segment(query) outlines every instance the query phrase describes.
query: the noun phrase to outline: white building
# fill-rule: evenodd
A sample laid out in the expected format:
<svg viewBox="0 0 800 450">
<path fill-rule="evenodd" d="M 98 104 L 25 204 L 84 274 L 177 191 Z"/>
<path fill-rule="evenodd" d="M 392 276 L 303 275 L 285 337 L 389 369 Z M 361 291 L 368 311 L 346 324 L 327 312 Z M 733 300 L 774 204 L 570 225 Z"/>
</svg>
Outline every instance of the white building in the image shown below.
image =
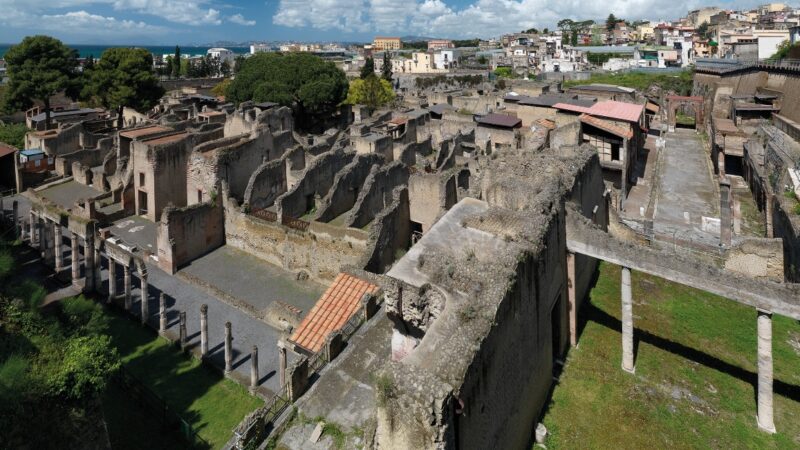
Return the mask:
<svg viewBox="0 0 800 450">
<path fill-rule="evenodd" d="M 255 54 L 261 52 L 267 52 L 271 51 L 271 47 L 269 45 L 265 44 L 251 44 L 250 47 L 250 53 L 254 55 Z"/>
<path fill-rule="evenodd" d="M 768 58 L 777 52 L 778 47 L 781 43 L 790 39 L 790 34 L 789 30 L 759 30 L 757 29 L 752 31 L 752 36 L 758 39 L 758 58 L 761 59 Z"/>
<path fill-rule="evenodd" d="M 448 69 L 457 67 L 460 54 L 459 50 L 453 49 L 441 49 L 434 52 L 434 64 L 435 68 L 440 69 Z"/>
<path fill-rule="evenodd" d="M 224 48 L 212 48 L 208 50 L 207 54 L 213 58 L 217 58 L 221 62 L 226 61 L 231 64 L 235 61 L 235 56 L 234 52 Z"/>
</svg>

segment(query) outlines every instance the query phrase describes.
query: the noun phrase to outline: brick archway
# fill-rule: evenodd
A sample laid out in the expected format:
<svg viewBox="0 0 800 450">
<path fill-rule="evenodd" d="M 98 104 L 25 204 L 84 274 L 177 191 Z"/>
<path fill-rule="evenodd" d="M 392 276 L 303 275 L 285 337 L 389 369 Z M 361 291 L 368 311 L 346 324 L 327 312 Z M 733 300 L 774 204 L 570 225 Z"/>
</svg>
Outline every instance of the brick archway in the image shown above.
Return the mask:
<svg viewBox="0 0 800 450">
<path fill-rule="evenodd" d="M 703 129 L 705 124 L 704 103 L 704 98 L 700 96 L 682 96 L 672 95 L 666 97 L 667 101 L 668 125 L 670 131 L 674 130 L 676 123 L 677 107 L 690 105 L 694 107 L 696 112 L 696 129 Z"/>
</svg>

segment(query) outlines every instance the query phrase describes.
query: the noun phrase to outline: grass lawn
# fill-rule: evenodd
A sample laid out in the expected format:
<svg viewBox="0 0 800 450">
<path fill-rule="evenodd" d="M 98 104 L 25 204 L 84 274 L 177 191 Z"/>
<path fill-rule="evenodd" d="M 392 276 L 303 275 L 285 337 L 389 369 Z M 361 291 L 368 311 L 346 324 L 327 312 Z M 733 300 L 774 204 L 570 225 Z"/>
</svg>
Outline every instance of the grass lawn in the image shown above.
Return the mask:
<svg viewBox="0 0 800 450">
<path fill-rule="evenodd" d="M 110 314 L 112 322 L 110 328 L 114 345 L 118 348 L 124 364 L 128 371 L 141 380 L 192 426 L 194 430 L 214 448 L 221 448 L 232 435 L 232 430 L 247 414 L 263 404 L 259 398 L 250 395 L 245 388 L 234 382 L 225 378 L 217 372 L 204 366 L 197 360 L 183 354 L 165 339 L 158 337 L 151 331 L 120 315 Z"/>
<path fill-rule="evenodd" d="M 601 266 L 599 279 L 581 313 L 586 322 L 577 348 L 571 351 L 543 421 L 550 432 L 546 445 L 548 449 L 559 448 L 800 448 L 800 324 L 784 317 L 773 316 L 774 406 L 776 434 L 772 435 L 759 431 L 756 422 L 756 310 L 707 293 L 634 272 L 633 277 L 636 372 L 633 376 L 621 370 L 620 297 L 620 268 L 606 263 Z"/>
</svg>

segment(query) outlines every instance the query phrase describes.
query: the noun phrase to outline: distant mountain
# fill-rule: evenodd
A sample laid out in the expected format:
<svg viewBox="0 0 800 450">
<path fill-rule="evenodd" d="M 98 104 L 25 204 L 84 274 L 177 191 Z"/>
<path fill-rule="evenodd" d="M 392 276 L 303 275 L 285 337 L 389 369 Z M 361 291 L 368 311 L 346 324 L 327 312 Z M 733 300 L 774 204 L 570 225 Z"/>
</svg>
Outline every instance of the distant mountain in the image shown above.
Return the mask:
<svg viewBox="0 0 800 450">
<path fill-rule="evenodd" d="M 437 39 L 441 39 L 439 38 L 428 37 L 418 36 L 405 36 L 400 38 L 402 42 L 412 42 L 427 41 Z"/>
</svg>

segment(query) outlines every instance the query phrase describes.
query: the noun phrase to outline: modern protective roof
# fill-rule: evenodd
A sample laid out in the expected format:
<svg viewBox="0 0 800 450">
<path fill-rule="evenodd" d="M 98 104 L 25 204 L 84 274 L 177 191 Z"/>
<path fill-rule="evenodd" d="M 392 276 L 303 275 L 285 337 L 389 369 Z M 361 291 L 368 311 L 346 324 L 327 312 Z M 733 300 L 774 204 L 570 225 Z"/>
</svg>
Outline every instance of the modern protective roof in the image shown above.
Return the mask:
<svg viewBox="0 0 800 450">
<path fill-rule="evenodd" d="M 582 114 L 580 117 L 581 122 L 600 129 L 619 137 L 627 139 L 631 139 L 633 136 L 633 132 L 629 126 L 620 126 L 615 123 L 586 114 Z"/>
<path fill-rule="evenodd" d="M 570 90 L 585 90 L 600 91 L 622 93 L 629 94 L 635 92 L 635 89 L 615 85 L 603 84 L 596 84 L 577 85 L 570 88 Z"/>
<path fill-rule="evenodd" d="M 27 157 L 40 155 L 44 154 L 44 150 L 36 148 L 38 149 L 28 149 L 22 150 L 21 149 L 20 154 Z"/>
<path fill-rule="evenodd" d="M 177 133 L 145 140 L 146 143 L 151 146 L 168 144 L 180 141 L 186 137 L 188 134 L 186 131 Z"/>
<path fill-rule="evenodd" d="M 434 113 L 438 115 L 442 115 L 445 111 L 451 110 L 455 110 L 455 108 L 448 104 L 444 103 L 440 104 L 437 104 L 430 107 L 429 110 L 433 113 Z"/>
<path fill-rule="evenodd" d="M 593 116 L 598 116 L 610 119 L 632 122 L 638 122 L 644 110 L 644 106 L 640 104 L 636 104 L 614 101 L 602 101 L 595 104 L 588 108 L 564 103 L 559 103 L 553 106 L 558 109 L 581 113 L 589 114 Z"/>
<path fill-rule="evenodd" d="M 526 97 L 517 102 L 521 105 L 553 107 L 555 104 L 562 103 L 585 107 L 590 107 L 596 102 L 596 98 L 579 98 L 575 95 L 561 94 L 544 94 L 537 97 Z"/>
<path fill-rule="evenodd" d="M 11 154 L 17 151 L 18 150 L 14 147 L 9 145 L 2 142 L 0 142 L 0 157 L 3 157 L 9 154 Z"/>
<path fill-rule="evenodd" d="M 502 114 L 491 113 L 479 118 L 476 121 L 480 124 L 508 128 L 513 128 L 521 126 L 521 119 L 513 116 Z"/>
<path fill-rule="evenodd" d="M 82 115 L 100 112 L 96 109 L 90 108 L 82 108 L 80 109 L 72 109 L 57 111 L 51 111 L 50 114 L 51 118 L 56 118 L 64 116 L 78 115 Z M 42 112 L 31 117 L 31 120 L 36 121 L 41 121 L 45 120 L 45 114 L 46 113 Z"/>
<path fill-rule="evenodd" d="M 303 349 L 313 354 L 321 350 L 329 334 L 341 329 L 360 308 L 362 297 L 366 294 L 377 294 L 379 290 L 378 286 L 346 273 L 339 273 L 335 279 L 302 321 L 289 340 Z"/>
<path fill-rule="evenodd" d="M 172 131 L 172 129 L 160 126 L 154 125 L 120 132 L 119 135 L 130 139 L 134 139 L 140 137 L 154 134 L 164 132 Z"/>
</svg>

